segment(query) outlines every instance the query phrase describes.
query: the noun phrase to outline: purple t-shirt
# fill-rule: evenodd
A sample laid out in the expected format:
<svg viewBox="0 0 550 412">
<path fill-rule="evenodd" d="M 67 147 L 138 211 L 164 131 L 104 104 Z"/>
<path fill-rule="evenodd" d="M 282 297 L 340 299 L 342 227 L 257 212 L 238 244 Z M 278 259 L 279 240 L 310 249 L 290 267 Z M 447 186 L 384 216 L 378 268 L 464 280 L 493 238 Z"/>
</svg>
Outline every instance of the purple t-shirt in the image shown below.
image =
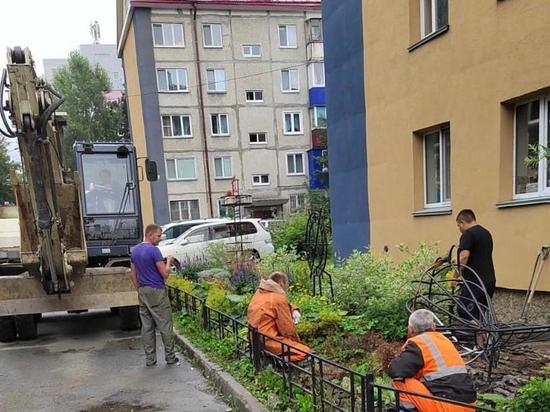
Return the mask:
<svg viewBox="0 0 550 412">
<path fill-rule="evenodd" d="M 147 242 L 142 242 L 133 248 L 131 256 L 131 261 L 134 265 L 136 269 L 138 282 L 138 287 L 148 286 L 151 287 L 161 289 L 165 287 L 164 279 L 156 266 L 156 263 L 164 260 L 159 248 Z"/>
</svg>

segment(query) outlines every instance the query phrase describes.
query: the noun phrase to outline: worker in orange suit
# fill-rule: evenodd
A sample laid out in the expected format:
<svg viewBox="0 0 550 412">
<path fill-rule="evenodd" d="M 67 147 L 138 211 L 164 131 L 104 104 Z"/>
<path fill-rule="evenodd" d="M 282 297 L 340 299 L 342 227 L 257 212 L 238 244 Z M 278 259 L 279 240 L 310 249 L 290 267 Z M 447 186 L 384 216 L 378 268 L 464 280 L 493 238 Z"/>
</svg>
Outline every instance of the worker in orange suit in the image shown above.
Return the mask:
<svg viewBox="0 0 550 412">
<path fill-rule="evenodd" d="M 290 305 L 286 295 L 286 291 L 288 287 L 288 279 L 286 274 L 281 272 L 273 272 L 269 279 L 262 279 L 258 288 L 249 304 L 247 314 L 248 324 L 267 336 L 273 337 L 291 346 L 282 345 L 279 341 L 267 338 L 265 338 L 265 349 L 276 355 L 290 356 L 291 362 L 298 362 L 306 358 L 311 349 L 302 343 L 296 331 L 295 325 L 299 320 L 300 315 L 298 309 Z"/>
<path fill-rule="evenodd" d="M 472 408 L 401 393 L 399 396 L 401 411 L 436 412 L 467 412 L 475 410 L 476 392 L 471 378 L 467 372 L 464 361 L 451 341 L 441 333 L 435 331 L 434 315 L 430 310 L 420 309 L 412 313 L 409 318 L 408 333 L 408 339 L 402 348 L 400 355 L 390 362 L 389 374 L 392 379 L 392 386 L 398 389 L 439 397 L 470 404 Z"/>
</svg>

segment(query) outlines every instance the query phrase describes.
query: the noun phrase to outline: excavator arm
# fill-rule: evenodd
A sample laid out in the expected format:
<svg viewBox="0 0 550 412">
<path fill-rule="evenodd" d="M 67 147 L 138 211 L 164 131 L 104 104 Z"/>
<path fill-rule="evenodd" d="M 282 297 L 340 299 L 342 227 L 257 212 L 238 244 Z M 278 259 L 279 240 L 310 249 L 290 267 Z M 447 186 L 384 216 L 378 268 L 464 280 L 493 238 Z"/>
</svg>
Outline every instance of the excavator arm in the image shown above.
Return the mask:
<svg viewBox="0 0 550 412">
<path fill-rule="evenodd" d="M 3 96 L 4 88 L 9 88 L 9 97 L 6 109 L 16 130 L 12 131 L 4 117 L 4 125 L 9 128 L 5 134 L 17 139 L 22 163 L 23 174 L 19 177 L 13 170 L 10 177 L 15 192 L 18 209 L 21 235 L 21 262 L 31 276 L 39 276 L 47 294 L 58 294 L 70 292 L 73 283 L 72 279 L 83 274 L 87 264 L 87 256 L 79 194 L 81 182 L 78 173 L 71 173 L 65 169 L 62 156 L 64 116 L 56 112 L 65 99 L 36 75 L 30 50 L 17 47 L 8 51 L 8 65 L 2 76 L 0 87 L 0 96 Z"/>
</svg>

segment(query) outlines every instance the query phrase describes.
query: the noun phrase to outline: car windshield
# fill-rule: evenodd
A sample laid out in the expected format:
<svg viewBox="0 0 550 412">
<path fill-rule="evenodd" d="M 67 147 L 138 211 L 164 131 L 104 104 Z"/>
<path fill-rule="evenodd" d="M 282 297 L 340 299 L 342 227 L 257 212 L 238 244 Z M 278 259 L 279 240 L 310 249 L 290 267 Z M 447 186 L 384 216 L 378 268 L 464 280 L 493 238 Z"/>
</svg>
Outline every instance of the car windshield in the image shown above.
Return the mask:
<svg viewBox="0 0 550 412">
<path fill-rule="evenodd" d="M 92 153 L 94 154 L 82 154 L 82 176 L 85 193 L 85 207 L 87 214 L 121 214 L 119 213 L 131 214 L 135 213 L 134 191 L 130 189 L 134 186 L 128 183 L 132 181 L 129 157 L 125 158 L 118 158 L 115 153 Z"/>
</svg>

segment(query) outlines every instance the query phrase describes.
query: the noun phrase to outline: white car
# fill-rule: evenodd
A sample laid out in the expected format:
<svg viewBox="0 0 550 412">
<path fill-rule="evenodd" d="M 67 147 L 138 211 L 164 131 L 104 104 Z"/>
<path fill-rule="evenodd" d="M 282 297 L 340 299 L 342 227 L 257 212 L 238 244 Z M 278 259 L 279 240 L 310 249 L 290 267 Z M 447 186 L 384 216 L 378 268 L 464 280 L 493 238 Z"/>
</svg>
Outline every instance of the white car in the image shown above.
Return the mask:
<svg viewBox="0 0 550 412">
<path fill-rule="evenodd" d="M 207 223 L 195 226 L 188 230 L 169 244 L 160 244 L 159 248 L 164 258 L 170 255 L 174 256 L 174 267 L 177 268 L 183 263 L 190 261 L 204 259 L 206 253 L 209 246 L 213 244 L 223 243 L 229 250 L 240 247 L 241 236 L 242 234 L 243 249 L 250 251 L 254 257 L 259 258 L 274 252 L 271 236 L 259 222 L 259 219 L 243 219 L 238 223 L 228 220 Z"/>
<path fill-rule="evenodd" d="M 221 218 L 212 218 L 210 219 L 201 219 L 181 221 L 169 223 L 162 226 L 162 234 L 161 241 L 159 245 L 171 244 L 174 240 L 193 227 L 202 224 L 216 222 L 224 222 L 229 220 Z"/>
</svg>

